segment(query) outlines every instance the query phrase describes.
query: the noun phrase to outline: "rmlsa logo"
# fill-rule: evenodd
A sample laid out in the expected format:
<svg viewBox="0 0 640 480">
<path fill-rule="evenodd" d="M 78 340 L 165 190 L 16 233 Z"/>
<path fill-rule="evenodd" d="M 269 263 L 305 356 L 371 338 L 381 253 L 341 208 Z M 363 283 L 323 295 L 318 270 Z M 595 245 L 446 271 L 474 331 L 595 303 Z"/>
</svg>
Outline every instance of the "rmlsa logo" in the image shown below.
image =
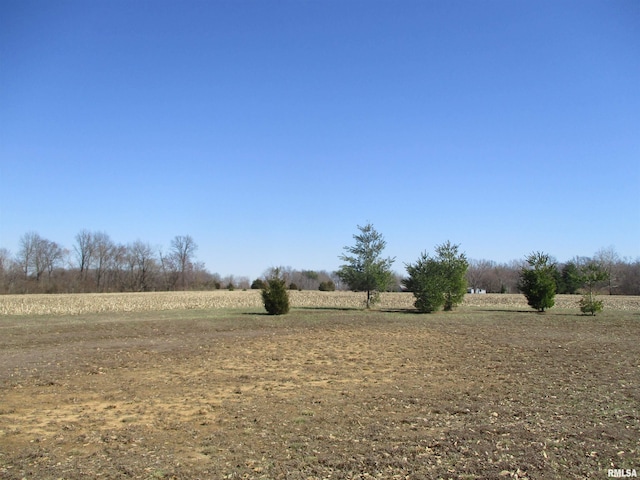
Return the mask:
<svg viewBox="0 0 640 480">
<path fill-rule="evenodd" d="M 636 469 L 609 469 L 608 472 L 608 477 L 619 478 L 633 478 L 637 477 L 637 474 Z"/>
</svg>

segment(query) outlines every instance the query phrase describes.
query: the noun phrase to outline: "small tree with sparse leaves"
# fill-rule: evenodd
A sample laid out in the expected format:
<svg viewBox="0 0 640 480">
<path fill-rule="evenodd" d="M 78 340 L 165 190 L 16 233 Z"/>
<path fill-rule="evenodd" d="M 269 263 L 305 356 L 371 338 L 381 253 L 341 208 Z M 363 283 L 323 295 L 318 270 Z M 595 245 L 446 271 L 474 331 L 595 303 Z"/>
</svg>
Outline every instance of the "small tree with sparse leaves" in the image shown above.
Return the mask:
<svg viewBox="0 0 640 480">
<path fill-rule="evenodd" d="M 275 268 L 269 278 L 267 278 L 262 289 L 262 297 L 265 309 L 270 315 L 280 315 L 287 314 L 290 308 L 289 299 L 289 294 L 287 290 L 286 280 L 280 275 L 280 269 Z"/>
<path fill-rule="evenodd" d="M 365 305 L 367 309 L 379 300 L 379 292 L 387 290 L 395 280 L 391 267 L 395 259 L 390 258 L 381 258 L 382 252 L 386 246 L 386 242 L 381 234 L 376 231 L 371 223 L 364 226 L 357 226 L 361 233 L 353 236 L 357 243 L 352 247 L 343 247 L 349 255 L 341 255 L 339 258 L 346 263 L 339 268 L 337 275 L 352 290 L 366 292 L 366 298 Z"/>
<path fill-rule="evenodd" d="M 585 314 L 589 314 L 593 316 L 603 310 L 603 301 L 596 298 L 596 289 L 599 283 L 600 284 L 609 280 L 609 273 L 599 264 L 592 262 L 582 267 L 580 274 L 580 279 L 584 286 L 586 291 L 579 302 L 581 312 Z"/>
</svg>

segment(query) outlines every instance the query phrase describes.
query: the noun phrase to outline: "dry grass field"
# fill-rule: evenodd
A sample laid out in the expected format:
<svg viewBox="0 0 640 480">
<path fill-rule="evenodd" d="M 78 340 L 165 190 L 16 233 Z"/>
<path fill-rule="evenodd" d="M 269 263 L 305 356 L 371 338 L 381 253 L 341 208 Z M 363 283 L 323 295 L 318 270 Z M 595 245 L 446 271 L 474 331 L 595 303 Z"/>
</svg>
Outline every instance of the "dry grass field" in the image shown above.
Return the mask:
<svg viewBox="0 0 640 480">
<path fill-rule="evenodd" d="M 262 308 L 260 290 L 238 291 L 216 290 L 218 291 L 137 293 L 89 294 L 34 295 L 8 295 L 0 296 L 0 315 L 75 315 L 111 312 L 115 313 L 193 309 Z M 290 296 L 292 307 L 297 308 L 309 307 L 318 308 L 361 308 L 364 304 L 364 294 L 351 292 L 291 291 Z M 504 294 L 490 294 L 486 295 L 465 295 L 464 306 L 528 309 L 525 298 L 521 295 Z M 382 309 L 407 309 L 413 307 L 414 297 L 409 293 L 382 293 L 381 303 L 375 307 Z M 624 296 L 604 296 L 598 297 L 604 300 L 606 308 L 627 311 L 640 311 L 640 297 Z M 579 311 L 578 302 L 580 297 L 576 295 L 557 295 L 556 300 L 556 309 L 575 309 Z"/>
<path fill-rule="evenodd" d="M 577 297 L 558 297 L 557 307 L 541 315 L 528 308 L 521 296 L 470 295 L 457 311 L 424 316 L 411 312 L 412 295 L 387 293 L 378 309 L 368 312 L 361 309 L 362 296 L 350 293 L 292 292 L 293 311 L 285 317 L 263 315 L 258 292 L 226 292 L 0 297 L 0 478 L 5 479 L 334 479 L 605 479 L 610 468 L 640 468 L 640 298 L 605 296 L 605 311 L 594 318 L 578 315 Z"/>
</svg>

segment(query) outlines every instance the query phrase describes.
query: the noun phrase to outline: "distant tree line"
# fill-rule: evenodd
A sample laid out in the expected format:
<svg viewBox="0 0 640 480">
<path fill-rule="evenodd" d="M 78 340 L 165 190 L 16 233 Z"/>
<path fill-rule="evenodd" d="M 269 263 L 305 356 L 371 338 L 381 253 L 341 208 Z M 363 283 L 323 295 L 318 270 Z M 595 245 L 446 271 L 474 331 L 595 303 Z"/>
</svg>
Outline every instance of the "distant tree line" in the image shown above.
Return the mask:
<svg viewBox="0 0 640 480">
<path fill-rule="evenodd" d="M 212 273 L 196 258 L 197 244 L 190 235 L 175 236 L 170 242 L 168 248 L 155 247 L 141 239 L 128 244 L 116 243 L 106 232 L 82 230 L 75 236 L 72 248 L 67 248 L 34 232 L 28 232 L 19 239 L 18 251 L 13 254 L 4 248 L 0 248 L 0 294 L 49 293 L 93 293 L 191 290 L 238 289 L 261 288 L 262 279 L 257 279 L 252 283 L 248 277 L 229 275 L 223 277 L 217 273 Z M 336 274 L 325 271 L 297 270 L 287 266 L 279 270 L 289 290 L 324 290 L 331 291 L 340 288 L 340 281 Z M 272 270 L 267 270 L 262 278 L 269 278 Z"/>
<path fill-rule="evenodd" d="M 20 238 L 18 252 L 13 256 L 5 249 L 0 249 L 0 293 L 75 293 L 98 292 L 135 292 L 213 288 L 217 279 L 206 270 L 203 264 L 196 261 L 195 256 L 197 245 L 191 236 L 175 236 L 167 250 L 157 249 L 140 240 L 127 244 L 115 243 L 107 233 L 83 230 L 75 236 L 75 242 L 70 250 L 34 232 L 28 232 Z"/>
<path fill-rule="evenodd" d="M 309 290 L 332 291 L 340 289 L 341 285 L 340 279 L 335 272 L 331 273 L 324 270 L 317 271 L 311 270 L 297 270 L 287 265 L 287 267 L 277 267 L 277 277 L 284 281 L 288 290 Z M 263 278 L 257 278 L 251 284 L 251 289 L 262 289 L 265 281 L 274 276 L 274 269 L 272 268 L 264 272 Z"/>
<path fill-rule="evenodd" d="M 252 282 L 249 278 L 230 275 L 224 277 L 208 271 L 196 257 L 198 246 L 190 235 L 181 235 L 174 237 L 167 248 L 155 247 L 141 240 L 125 244 L 115 242 L 106 232 L 82 230 L 75 236 L 72 248 L 67 248 L 34 232 L 28 232 L 20 238 L 17 252 L 13 253 L 0 247 L 0 294 L 45 293 L 139 292 L 152 291 L 234 289 L 262 288 L 261 283 L 271 276 L 271 270 Z M 558 294 L 577 294 L 581 288 L 580 273 L 584 266 L 595 262 L 607 272 L 607 281 L 601 294 L 640 295 L 640 259 L 632 260 L 620 257 L 613 247 L 601 249 L 591 257 L 576 257 L 565 263 L 553 262 L 553 272 Z M 467 286 L 491 293 L 518 293 L 520 276 L 525 259 L 502 264 L 490 260 L 469 260 L 466 274 Z M 349 270 L 342 269 L 336 272 L 305 270 L 281 267 L 278 272 L 289 290 L 322 290 L 326 291 L 354 289 L 348 285 Z M 389 259 L 380 258 L 387 264 L 376 280 L 381 280 L 386 291 L 397 291 L 403 289 L 403 275 L 394 272 L 390 278 L 386 273 L 390 266 Z M 341 259 L 348 262 L 352 261 L 360 254 L 349 246 Z M 375 231 L 364 231 L 362 240 L 371 242 L 373 250 L 382 239 L 368 238 Z M 365 277 L 360 288 L 376 290 L 374 283 Z"/>
<path fill-rule="evenodd" d="M 573 294 L 582 293 L 584 286 L 581 270 L 590 265 L 597 265 L 608 275 L 605 283 L 599 287 L 601 293 L 613 295 L 640 295 L 640 259 L 633 260 L 620 257 L 612 246 L 598 250 L 592 257 L 577 256 L 563 264 L 550 257 L 549 262 L 552 266 L 552 273 L 558 294 Z M 501 264 L 490 260 L 469 260 L 469 267 L 467 271 L 467 282 L 469 287 L 475 290 L 484 290 L 488 293 L 517 293 L 521 291 L 519 286 L 520 274 L 527 261 L 523 259 Z"/>
</svg>

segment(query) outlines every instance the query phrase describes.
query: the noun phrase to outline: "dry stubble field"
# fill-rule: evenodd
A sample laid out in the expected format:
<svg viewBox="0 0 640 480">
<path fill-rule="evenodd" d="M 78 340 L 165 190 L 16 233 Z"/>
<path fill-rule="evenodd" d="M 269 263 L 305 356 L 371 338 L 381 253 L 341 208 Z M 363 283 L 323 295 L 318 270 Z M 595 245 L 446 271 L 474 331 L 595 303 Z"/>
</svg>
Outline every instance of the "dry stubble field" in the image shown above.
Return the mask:
<svg viewBox="0 0 640 480">
<path fill-rule="evenodd" d="M 421 316 L 410 311 L 411 295 L 386 294 L 379 310 L 367 312 L 358 309 L 361 297 L 345 293 L 294 292 L 292 313 L 282 318 L 263 315 L 255 292 L 215 292 L 207 293 L 167 294 L 0 297 L 0 479 L 162 478 L 335 479 L 529 478 L 533 479 L 606 478 L 608 468 L 640 468 L 640 298 L 604 297 L 608 309 L 595 318 L 578 315 L 575 297 L 558 297 L 558 307 L 542 315 L 528 310 L 521 296 L 470 296 L 458 311 Z"/>
</svg>

